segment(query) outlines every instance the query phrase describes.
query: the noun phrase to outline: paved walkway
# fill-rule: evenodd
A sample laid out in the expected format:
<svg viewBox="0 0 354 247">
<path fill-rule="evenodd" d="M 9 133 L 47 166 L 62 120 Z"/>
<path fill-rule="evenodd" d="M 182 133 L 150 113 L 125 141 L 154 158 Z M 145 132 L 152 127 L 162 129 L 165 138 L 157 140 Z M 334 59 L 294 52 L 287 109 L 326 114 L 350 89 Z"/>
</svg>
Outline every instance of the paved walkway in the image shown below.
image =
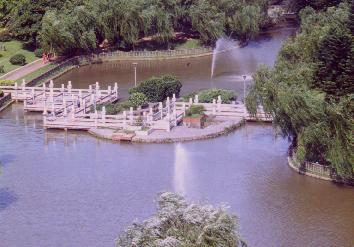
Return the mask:
<svg viewBox="0 0 354 247">
<path fill-rule="evenodd" d="M 243 124 L 243 120 L 241 119 L 228 120 L 215 123 L 207 127 L 202 129 L 190 128 L 183 126 L 179 126 L 175 127 L 169 132 L 162 130 L 154 130 L 150 135 L 146 136 L 141 136 L 137 135 L 132 138 L 132 142 L 151 143 L 167 143 L 188 141 L 214 138 L 228 133 L 234 129 L 235 129 Z M 92 129 L 88 132 L 98 137 L 108 139 L 114 139 L 113 137 L 116 131 L 111 129 Z"/>
<path fill-rule="evenodd" d="M 48 65 L 48 63 L 44 64 L 42 63 L 42 59 L 40 59 L 33 61 L 33 62 L 26 65 L 18 68 L 0 77 L 0 79 L 5 80 L 16 80 L 25 76 L 47 65 Z"/>
</svg>

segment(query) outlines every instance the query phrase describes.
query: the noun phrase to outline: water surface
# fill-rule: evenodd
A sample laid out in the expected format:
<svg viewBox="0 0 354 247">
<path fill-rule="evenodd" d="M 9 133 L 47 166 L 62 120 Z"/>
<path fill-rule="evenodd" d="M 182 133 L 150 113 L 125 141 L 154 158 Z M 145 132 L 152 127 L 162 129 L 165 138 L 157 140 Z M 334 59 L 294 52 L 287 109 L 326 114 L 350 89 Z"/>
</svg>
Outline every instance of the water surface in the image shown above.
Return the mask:
<svg viewBox="0 0 354 247">
<path fill-rule="evenodd" d="M 274 137 L 272 127 L 268 125 L 248 125 L 232 134 L 212 140 L 175 144 L 158 145 L 152 144 L 120 144 L 96 139 L 81 132 L 45 131 L 42 127 L 42 119 L 40 114 L 24 114 L 21 105 L 14 105 L 0 115 L 0 158 L 2 162 L 0 182 L 0 247 L 60 246 L 65 247 L 107 247 L 114 246 L 114 240 L 124 227 L 135 219 L 143 220 L 154 212 L 153 199 L 158 192 L 173 191 L 186 195 L 187 199 L 215 204 L 226 203 L 230 206 L 230 212 L 238 215 L 240 219 L 241 233 L 250 246 L 354 246 L 354 189 L 299 175 L 288 167 L 286 158 L 288 144 L 286 140 Z"/>
</svg>

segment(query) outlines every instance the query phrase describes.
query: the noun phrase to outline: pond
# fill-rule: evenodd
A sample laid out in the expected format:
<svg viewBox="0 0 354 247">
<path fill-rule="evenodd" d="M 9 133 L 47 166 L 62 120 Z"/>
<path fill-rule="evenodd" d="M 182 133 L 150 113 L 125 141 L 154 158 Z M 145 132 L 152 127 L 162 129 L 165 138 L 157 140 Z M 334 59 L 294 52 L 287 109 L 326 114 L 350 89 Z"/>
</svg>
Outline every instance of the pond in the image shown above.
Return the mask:
<svg viewBox="0 0 354 247">
<path fill-rule="evenodd" d="M 271 125 L 248 124 L 230 135 L 210 140 L 173 144 L 139 144 L 117 143 L 97 139 L 83 132 L 45 131 L 42 126 L 42 118 L 40 114 L 24 113 L 22 105 L 14 104 L 0 114 L 0 158 L 1 164 L 0 187 L 0 246 L 9 247 L 57 246 L 62 247 L 113 247 L 115 239 L 122 230 L 135 219 L 144 220 L 155 212 L 155 206 L 153 200 L 158 192 L 173 191 L 184 195 L 190 200 L 214 204 L 225 203 L 230 206 L 229 211 L 239 217 L 241 235 L 250 246 L 354 246 L 354 189 L 300 175 L 287 166 L 288 141 L 280 137 L 276 138 Z M 180 61 L 153 62 L 153 66 L 149 67 L 139 63 L 139 80 L 161 73 L 173 72 L 182 78 L 184 92 L 215 86 L 241 91 L 240 75 L 254 72 L 259 63 L 272 65 L 282 41 L 295 29 L 285 26 L 279 29 L 271 31 L 238 52 L 244 63 L 232 61 L 239 67 L 226 67 L 220 58 L 214 79 L 210 79 L 210 58 L 192 59 L 188 62 Z M 59 78 L 57 82 L 72 80 L 75 87 L 85 86 L 96 81 L 104 83 L 118 81 L 124 94 L 132 84 L 132 69 L 129 62 L 87 66 L 70 72 Z"/>
</svg>

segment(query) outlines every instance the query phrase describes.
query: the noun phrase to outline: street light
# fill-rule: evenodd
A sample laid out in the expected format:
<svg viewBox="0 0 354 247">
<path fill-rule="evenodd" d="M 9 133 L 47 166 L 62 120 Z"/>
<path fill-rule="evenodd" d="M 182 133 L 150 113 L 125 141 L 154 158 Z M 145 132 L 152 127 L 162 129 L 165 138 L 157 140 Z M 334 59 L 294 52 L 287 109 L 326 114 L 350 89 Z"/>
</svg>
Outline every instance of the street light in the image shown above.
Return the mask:
<svg viewBox="0 0 354 247">
<path fill-rule="evenodd" d="M 245 75 L 241 76 L 243 77 L 243 87 L 244 95 L 243 100 L 245 103 L 246 95 L 246 80 L 247 76 Z"/>
<path fill-rule="evenodd" d="M 136 88 L 137 85 L 137 67 L 138 63 L 134 62 L 136 63 L 132 63 L 132 64 L 134 67 L 134 84 Z"/>
</svg>

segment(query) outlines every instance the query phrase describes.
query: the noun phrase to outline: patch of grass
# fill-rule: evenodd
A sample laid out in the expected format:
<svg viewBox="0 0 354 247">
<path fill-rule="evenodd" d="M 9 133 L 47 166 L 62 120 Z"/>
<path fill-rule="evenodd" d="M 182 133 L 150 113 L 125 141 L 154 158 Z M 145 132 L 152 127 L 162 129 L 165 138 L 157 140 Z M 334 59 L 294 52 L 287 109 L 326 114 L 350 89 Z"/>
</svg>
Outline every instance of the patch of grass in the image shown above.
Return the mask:
<svg viewBox="0 0 354 247">
<path fill-rule="evenodd" d="M 17 41 L 13 40 L 15 41 L 4 42 L 0 42 L 0 45 L 4 45 L 6 49 L 6 51 L 0 51 L 0 54 L 4 55 L 0 58 L 0 65 L 4 65 L 4 73 L 0 73 L 0 76 L 5 73 L 7 73 L 21 66 L 17 65 L 12 65 L 9 61 L 10 58 L 16 54 L 22 54 L 25 56 L 27 64 L 28 63 L 30 63 L 36 60 L 35 54 L 33 52 L 23 49 L 23 42 Z"/>
<path fill-rule="evenodd" d="M 176 46 L 175 48 L 176 50 L 181 49 L 190 49 L 197 48 L 201 47 L 200 41 L 197 39 L 188 39 L 188 40 L 184 42 L 177 45 Z"/>
</svg>

